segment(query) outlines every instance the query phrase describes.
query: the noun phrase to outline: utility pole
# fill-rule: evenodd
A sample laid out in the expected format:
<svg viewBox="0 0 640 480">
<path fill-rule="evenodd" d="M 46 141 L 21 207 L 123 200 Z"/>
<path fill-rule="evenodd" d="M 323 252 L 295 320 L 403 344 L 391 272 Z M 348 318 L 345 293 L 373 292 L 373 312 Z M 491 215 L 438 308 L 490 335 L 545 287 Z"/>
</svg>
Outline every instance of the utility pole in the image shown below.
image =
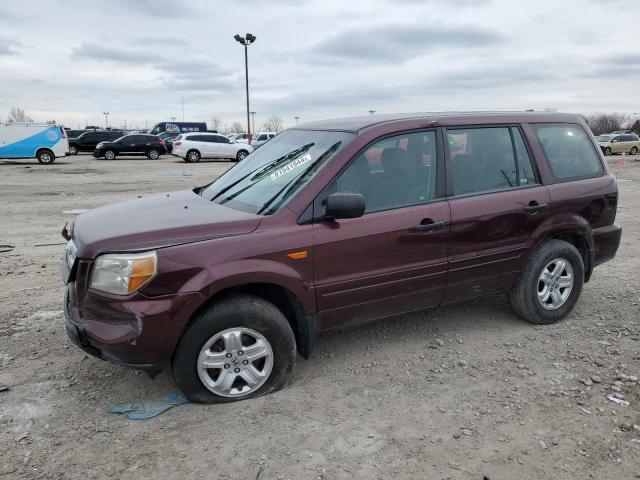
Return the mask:
<svg viewBox="0 0 640 480">
<path fill-rule="evenodd" d="M 108 128 L 108 118 L 109 112 L 103 112 L 103 114 L 105 117 L 105 128 Z"/>
<path fill-rule="evenodd" d="M 181 95 L 182 112 L 182 121 L 184 122 L 185 115 L 184 114 L 184 97 L 182 96 Z"/>
<path fill-rule="evenodd" d="M 294 116 L 295 122 L 297 124 L 298 124 L 300 117 L 301 116 Z"/>
<path fill-rule="evenodd" d="M 244 46 L 245 62 L 245 75 L 246 97 L 247 133 L 248 141 L 251 142 L 251 131 L 250 116 L 249 93 L 248 70 L 248 46 L 255 42 L 256 38 L 253 34 L 248 33 L 243 37 L 238 34 L 235 35 L 234 38 L 237 42 Z"/>
</svg>

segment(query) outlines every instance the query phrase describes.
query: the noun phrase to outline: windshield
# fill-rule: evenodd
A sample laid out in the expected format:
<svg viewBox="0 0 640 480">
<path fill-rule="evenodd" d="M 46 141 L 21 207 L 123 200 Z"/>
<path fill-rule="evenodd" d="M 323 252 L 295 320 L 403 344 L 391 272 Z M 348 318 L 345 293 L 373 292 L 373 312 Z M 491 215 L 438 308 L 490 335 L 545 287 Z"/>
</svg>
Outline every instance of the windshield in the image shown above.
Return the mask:
<svg viewBox="0 0 640 480">
<path fill-rule="evenodd" d="M 354 138 L 354 134 L 342 132 L 308 131 L 300 130 L 287 130 L 251 154 L 247 158 L 211 184 L 198 190 L 201 195 L 208 200 L 247 212 L 262 215 L 272 214 L 297 194 L 316 174 L 323 165 Z"/>
<path fill-rule="evenodd" d="M 608 142 L 611 138 L 611 136 L 605 135 L 601 135 L 596 137 L 596 140 L 600 142 Z"/>
</svg>

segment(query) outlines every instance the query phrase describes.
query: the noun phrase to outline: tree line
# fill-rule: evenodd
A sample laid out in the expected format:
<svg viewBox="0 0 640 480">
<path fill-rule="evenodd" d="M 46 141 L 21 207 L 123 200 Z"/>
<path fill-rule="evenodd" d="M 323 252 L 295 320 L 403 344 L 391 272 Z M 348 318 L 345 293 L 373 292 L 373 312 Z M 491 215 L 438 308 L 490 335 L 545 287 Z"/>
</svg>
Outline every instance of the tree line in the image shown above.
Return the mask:
<svg viewBox="0 0 640 480">
<path fill-rule="evenodd" d="M 615 131 L 628 129 L 640 135 L 640 119 L 635 119 L 628 115 L 616 112 L 612 113 L 598 113 L 590 115 L 582 115 L 595 136 L 610 133 Z"/>
</svg>

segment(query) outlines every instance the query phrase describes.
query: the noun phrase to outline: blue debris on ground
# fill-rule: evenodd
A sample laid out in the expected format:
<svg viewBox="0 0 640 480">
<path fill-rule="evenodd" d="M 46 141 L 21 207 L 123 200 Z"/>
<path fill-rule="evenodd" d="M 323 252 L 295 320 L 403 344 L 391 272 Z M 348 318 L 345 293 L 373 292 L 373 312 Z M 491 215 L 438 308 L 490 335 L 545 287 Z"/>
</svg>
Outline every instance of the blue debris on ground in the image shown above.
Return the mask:
<svg viewBox="0 0 640 480">
<path fill-rule="evenodd" d="M 153 401 L 138 403 L 134 403 L 120 406 L 108 407 L 107 410 L 108 413 L 123 414 L 127 415 L 130 420 L 143 420 L 155 417 L 160 414 L 173 407 L 188 403 L 188 401 L 182 393 L 176 392 L 168 395 L 163 399 L 159 401 Z"/>
</svg>

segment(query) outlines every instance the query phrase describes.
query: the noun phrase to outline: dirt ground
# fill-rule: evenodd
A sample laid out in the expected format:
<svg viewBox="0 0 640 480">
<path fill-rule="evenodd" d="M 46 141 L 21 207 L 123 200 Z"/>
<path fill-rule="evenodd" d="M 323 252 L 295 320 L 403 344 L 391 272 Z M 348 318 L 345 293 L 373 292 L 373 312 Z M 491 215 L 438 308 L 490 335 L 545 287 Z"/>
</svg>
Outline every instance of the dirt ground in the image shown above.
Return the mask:
<svg viewBox="0 0 640 480">
<path fill-rule="evenodd" d="M 640 479 L 640 320 L 639 316 L 640 250 L 640 161 L 611 157 L 608 162 L 620 181 L 621 198 L 617 220 L 625 229 L 617 259 L 598 268 L 571 315 L 559 324 L 537 328 L 517 318 L 502 295 L 323 335 L 310 361 L 298 360 L 289 384 L 277 394 L 227 405 L 181 405 L 147 421 L 135 421 L 105 412 L 106 407 L 161 398 L 177 390 L 168 372 L 152 380 L 143 374 L 88 357 L 67 340 L 62 317 L 63 285 L 59 265 L 64 246 L 59 232 L 75 209 L 86 209 L 148 193 L 188 188 L 208 182 L 232 165 L 228 162 L 179 163 L 175 158 L 98 160 L 78 155 L 45 167 L 33 162 L 0 162 L 0 243 L 14 248 L 0 246 L 0 384 L 9 388 L 0 392 L 0 479 L 202 478 L 207 479 L 522 479 Z M 624 407 L 606 398 L 618 389 L 630 404 Z"/>
</svg>

